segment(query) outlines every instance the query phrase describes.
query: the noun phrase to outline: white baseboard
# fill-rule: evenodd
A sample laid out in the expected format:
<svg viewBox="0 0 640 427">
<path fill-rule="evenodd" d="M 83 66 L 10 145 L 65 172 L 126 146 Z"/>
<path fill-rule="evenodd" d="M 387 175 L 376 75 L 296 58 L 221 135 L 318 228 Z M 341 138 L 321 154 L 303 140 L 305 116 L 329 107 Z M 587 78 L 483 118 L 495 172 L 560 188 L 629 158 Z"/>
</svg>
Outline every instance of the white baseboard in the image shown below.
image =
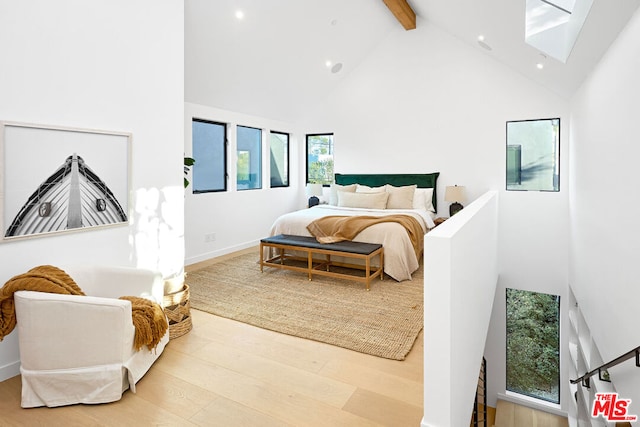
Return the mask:
<svg viewBox="0 0 640 427">
<path fill-rule="evenodd" d="M 259 244 L 259 239 L 254 241 L 246 242 L 241 244 L 210 252 L 205 253 L 194 257 L 185 258 L 185 266 L 208 260 L 214 258 L 256 246 L 256 248 Z"/>
<path fill-rule="evenodd" d="M 4 381 L 8 379 L 16 376 L 20 374 L 20 361 L 19 360 L 0 367 L 0 381 Z"/>
<path fill-rule="evenodd" d="M 432 424 L 428 424 L 423 417 L 420 424 L 420 427 L 439 427 L 441 426 L 436 426 Z"/>
</svg>

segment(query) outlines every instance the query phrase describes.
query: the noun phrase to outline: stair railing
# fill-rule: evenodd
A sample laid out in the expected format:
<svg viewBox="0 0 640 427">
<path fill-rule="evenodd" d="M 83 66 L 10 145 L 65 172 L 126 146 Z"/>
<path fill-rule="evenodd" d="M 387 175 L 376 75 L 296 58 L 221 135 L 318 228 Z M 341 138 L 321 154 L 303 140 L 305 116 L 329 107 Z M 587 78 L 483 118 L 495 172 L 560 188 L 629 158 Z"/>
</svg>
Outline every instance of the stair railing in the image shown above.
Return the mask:
<svg viewBox="0 0 640 427">
<path fill-rule="evenodd" d="M 473 411 L 472 424 L 475 427 L 482 425 L 483 427 L 487 427 L 487 394 L 486 390 L 487 386 L 486 379 L 486 360 L 483 356 L 478 382 L 478 385 L 474 402 L 474 407 Z M 482 402 L 482 409 L 479 408 L 479 402 Z"/>
<path fill-rule="evenodd" d="M 632 350 L 588 372 L 576 379 L 570 381 L 572 384 L 576 384 L 580 383 L 583 387 L 590 388 L 590 378 L 598 373 L 598 378 L 602 381 L 611 382 L 608 374 L 607 369 L 634 357 L 635 357 L 635 361 L 636 367 L 640 367 L 640 346 Z"/>
</svg>

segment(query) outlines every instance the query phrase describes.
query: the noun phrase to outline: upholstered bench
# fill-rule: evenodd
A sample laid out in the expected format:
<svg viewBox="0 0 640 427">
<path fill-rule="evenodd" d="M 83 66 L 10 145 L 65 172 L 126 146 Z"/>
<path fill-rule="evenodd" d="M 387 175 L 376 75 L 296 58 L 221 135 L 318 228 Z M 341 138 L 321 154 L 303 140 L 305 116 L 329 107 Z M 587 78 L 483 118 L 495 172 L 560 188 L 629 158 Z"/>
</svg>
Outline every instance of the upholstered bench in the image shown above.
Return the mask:
<svg viewBox="0 0 640 427">
<path fill-rule="evenodd" d="M 326 244 L 319 243 L 314 237 L 282 234 L 265 238 L 260 240 L 260 267 L 262 272 L 265 266 L 304 272 L 308 274 L 308 279 L 312 280 L 313 274 L 341 278 L 346 278 L 366 283 L 366 290 L 369 290 L 371 280 L 377 277 L 383 278 L 383 246 L 379 244 L 349 241 Z M 348 259 L 355 259 L 364 261 L 364 265 L 333 262 L 330 256 L 338 256 Z M 364 276 L 353 274 L 351 272 L 331 271 L 332 266 L 346 267 L 350 270 L 355 268 L 360 270 L 364 269 Z M 265 251 L 268 247 L 274 249 L 275 255 L 265 260 Z M 306 253 L 306 257 L 296 256 L 293 252 Z M 372 261 L 375 257 L 379 257 L 377 265 L 372 265 Z M 324 260 L 316 258 L 313 255 L 324 255 Z M 300 265 L 300 260 L 305 261 L 305 268 Z M 291 260 L 297 260 L 299 265 L 289 262 Z"/>
</svg>

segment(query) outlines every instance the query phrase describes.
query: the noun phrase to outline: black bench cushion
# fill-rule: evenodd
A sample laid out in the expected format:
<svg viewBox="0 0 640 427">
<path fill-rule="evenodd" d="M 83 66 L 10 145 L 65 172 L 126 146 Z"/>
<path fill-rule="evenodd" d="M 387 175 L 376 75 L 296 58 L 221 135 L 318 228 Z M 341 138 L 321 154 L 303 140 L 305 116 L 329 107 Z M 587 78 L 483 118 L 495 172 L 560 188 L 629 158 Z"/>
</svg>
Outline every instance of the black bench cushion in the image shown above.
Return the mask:
<svg viewBox="0 0 640 427">
<path fill-rule="evenodd" d="M 271 244 L 280 244 L 310 248 L 331 250 L 348 253 L 367 255 L 382 247 L 382 244 L 376 244 L 352 241 L 347 241 L 325 244 L 320 243 L 313 237 L 281 234 L 278 235 L 261 239 L 261 242 Z"/>
</svg>

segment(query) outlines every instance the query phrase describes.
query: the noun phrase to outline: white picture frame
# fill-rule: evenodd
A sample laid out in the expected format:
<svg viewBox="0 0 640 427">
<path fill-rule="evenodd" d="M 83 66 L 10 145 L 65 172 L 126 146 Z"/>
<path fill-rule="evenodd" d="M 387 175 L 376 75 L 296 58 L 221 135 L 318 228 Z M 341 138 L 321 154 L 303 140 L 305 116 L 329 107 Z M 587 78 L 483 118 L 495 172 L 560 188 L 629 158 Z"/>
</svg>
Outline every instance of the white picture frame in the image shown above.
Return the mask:
<svg viewBox="0 0 640 427">
<path fill-rule="evenodd" d="M 130 166 L 132 134 L 128 133 L 0 121 L 0 230 L 3 242 L 12 240 L 128 224 L 130 216 Z"/>
</svg>

